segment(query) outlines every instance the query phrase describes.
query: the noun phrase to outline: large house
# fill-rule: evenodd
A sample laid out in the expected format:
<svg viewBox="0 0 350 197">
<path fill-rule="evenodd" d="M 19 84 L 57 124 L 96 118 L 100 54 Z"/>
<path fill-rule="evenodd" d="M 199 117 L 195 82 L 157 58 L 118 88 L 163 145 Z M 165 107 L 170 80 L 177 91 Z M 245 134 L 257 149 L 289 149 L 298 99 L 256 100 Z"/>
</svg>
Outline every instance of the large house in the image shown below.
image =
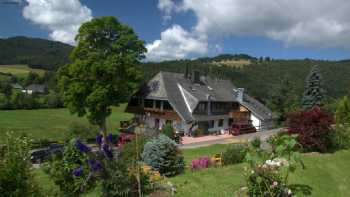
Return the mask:
<svg viewBox="0 0 350 197">
<path fill-rule="evenodd" d="M 176 130 L 186 133 L 195 132 L 199 130 L 205 134 L 210 132 L 227 130 L 233 123 L 245 123 L 252 124 L 257 130 L 261 131 L 272 127 L 272 114 L 269 109 L 259 102 L 245 93 L 243 88 L 236 88 L 229 80 L 217 79 L 209 77 L 200 76 L 199 72 L 194 72 L 191 75 L 187 74 L 164 72 L 159 72 L 144 86 L 135 94 L 132 97 L 127 106 L 126 111 L 135 114 L 135 117 L 144 122 L 149 127 L 155 129 L 160 129 L 167 123 L 171 123 Z"/>
</svg>

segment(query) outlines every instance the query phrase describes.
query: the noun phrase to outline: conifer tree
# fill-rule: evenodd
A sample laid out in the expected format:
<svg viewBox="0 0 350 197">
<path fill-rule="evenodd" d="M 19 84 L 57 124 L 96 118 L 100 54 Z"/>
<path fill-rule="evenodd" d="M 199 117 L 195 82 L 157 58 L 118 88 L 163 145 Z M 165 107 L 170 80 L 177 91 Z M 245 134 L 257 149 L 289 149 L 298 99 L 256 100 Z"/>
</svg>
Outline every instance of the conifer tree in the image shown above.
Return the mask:
<svg viewBox="0 0 350 197">
<path fill-rule="evenodd" d="M 306 80 L 306 84 L 301 104 L 304 109 L 310 109 L 315 106 L 322 106 L 325 98 L 325 92 L 323 88 L 322 79 L 322 78 L 321 74 L 317 65 L 315 65 L 311 70 L 311 71 Z"/>
</svg>

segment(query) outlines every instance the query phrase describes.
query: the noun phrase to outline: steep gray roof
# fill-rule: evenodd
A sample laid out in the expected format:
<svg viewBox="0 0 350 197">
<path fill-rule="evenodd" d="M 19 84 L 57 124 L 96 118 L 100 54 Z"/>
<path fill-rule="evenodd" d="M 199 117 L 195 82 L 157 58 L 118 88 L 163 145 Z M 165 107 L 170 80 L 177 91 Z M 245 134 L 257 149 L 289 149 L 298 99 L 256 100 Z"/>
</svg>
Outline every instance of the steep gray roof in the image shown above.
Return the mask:
<svg viewBox="0 0 350 197">
<path fill-rule="evenodd" d="M 233 92 L 235 86 L 229 80 L 215 79 L 208 77 L 201 77 L 201 82 L 198 84 L 193 83 L 191 79 L 186 79 L 182 73 L 160 72 L 152 78 L 144 89 L 146 99 L 153 99 L 168 100 L 170 104 L 181 117 L 184 120 L 188 122 L 201 119 L 207 119 L 204 117 L 191 114 L 200 101 L 233 102 L 239 102 L 246 107 L 259 118 L 263 120 L 271 118 L 271 111 L 262 104 L 261 103 L 245 94 L 242 101 L 236 98 Z"/>
</svg>

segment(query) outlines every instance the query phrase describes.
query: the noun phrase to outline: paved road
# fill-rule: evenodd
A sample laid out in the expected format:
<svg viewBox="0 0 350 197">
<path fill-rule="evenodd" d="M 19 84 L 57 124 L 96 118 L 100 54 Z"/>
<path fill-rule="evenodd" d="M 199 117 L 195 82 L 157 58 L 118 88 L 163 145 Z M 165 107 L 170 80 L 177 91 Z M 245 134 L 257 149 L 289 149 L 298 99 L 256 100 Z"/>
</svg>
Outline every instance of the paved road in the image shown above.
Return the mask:
<svg viewBox="0 0 350 197">
<path fill-rule="evenodd" d="M 183 149 L 188 149 L 202 147 L 208 146 L 216 144 L 224 144 L 237 143 L 241 143 L 245 142 L 250 141 L 258 137 L 259 138 L 263 141 L 264 141 L 269 138 L 269 137 L 282 131 L 284 129 L 282 128 L 277 128 L 279 129 L 274 129 L 266 131 L 247 134 L 236 136 L 232 136 L 232 138 L 221 139 L 208 141 L 203 142 L 191 143 L 193 144 L 180 145 L 180 148 Z"/>
</svg>

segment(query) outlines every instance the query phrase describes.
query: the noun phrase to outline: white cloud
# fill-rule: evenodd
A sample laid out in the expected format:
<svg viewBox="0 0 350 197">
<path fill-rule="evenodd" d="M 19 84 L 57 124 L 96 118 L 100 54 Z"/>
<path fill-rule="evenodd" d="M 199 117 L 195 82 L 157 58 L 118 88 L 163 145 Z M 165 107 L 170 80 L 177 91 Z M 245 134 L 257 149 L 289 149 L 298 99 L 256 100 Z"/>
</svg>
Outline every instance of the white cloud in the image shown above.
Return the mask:
<svg viewBox="0 0 350 197">
<path fill-rule="evenodd" d="M 176 8 L 176 7 L 175 3 L 171 0 L 159 0 L 157 5 L 158 9 L 162 11 L 164 13 L 163 18 L 166 21 L 171 19 L 171 15 L 172 13 Z"/>
<path fill-rule="evenodd" d="M 156 40 L 152 43 L 145 45 L 148 51 L 146 55 L 147 60 L 155 61 L 164 60 L 177 59 L 181 59 L 186 57 L 191 54 L 205 54 L 208 49 L 206 37 L 200 37 L 192 33 L 187 31 L 178 25 L 174 25 L 161 33 L 161 38 L 158 40 Z"/>
<path fill-rule="evenodd" d="M 36 24 L 48 29 L 50 33 L 49 37 L 54 40 L 63 42 L 71 44 L 74 44 L 74 39 L 76 35 L 81 24 L 92 19 L 91 10 L 87 7 L 81 4 L 79 0 L 26 0 L 27 4 L 23 10 L 23 15 L 26 19 L 31 21 Z"/>
<path fill-rule="evenodd" d="M 262 36 L 281 41 L 287 45 L 296 45 L 328 48 L 326 47 L 350 48 L 350 1 L 346 0 L 248 0 L 182 0 L 182 1 L 172 5 L 170 11 L 162 11 L 171 16 L 173 7 L 177 7 L 176 12 L 183 11 L 192 11 L 196 16 L 198 21 L 194 28 L 194 32 L 199 35 L 205 35 L 208 37 L 215 37 L 235 35 L 242 36 Z"/>
</svg>

